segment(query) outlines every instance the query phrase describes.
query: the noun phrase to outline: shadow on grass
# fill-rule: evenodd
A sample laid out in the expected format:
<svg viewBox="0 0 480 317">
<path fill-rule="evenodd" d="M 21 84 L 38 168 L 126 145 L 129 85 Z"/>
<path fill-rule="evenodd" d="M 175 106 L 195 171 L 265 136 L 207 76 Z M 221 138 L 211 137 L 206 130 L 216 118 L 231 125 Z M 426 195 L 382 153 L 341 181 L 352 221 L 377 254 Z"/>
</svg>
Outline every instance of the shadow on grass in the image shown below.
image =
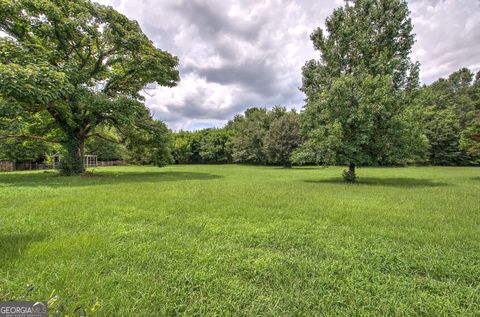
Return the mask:
<svg viewBox="0 0 480 317">
<path fill-rule="evenodd" d="M 357 183 L 350 185 L 354 186 L 376 186 L 399 187 L 409 188 L 428 187 L 434 187 L 449 186 L 449 184 L 441 182 L 435 182 L 431 180 L 427 179 L 405 178 L 385 178 L 361 177 Z M 305 182 L 310 183 L 338 184 L 347 185 L 350 184 L 344 182 L 342 178 L 332 178 L 330 179 L 325 179 L 317 180 L 313 179 L 309 180 L 305 180 Z"/>
<path fill-rule="evenodd" d="M 287 171 L 293 171 L 312 170 L 322 170 L 326 169 L 326 167 L 320 166 L 305 166 L 307 167 L 301 166 L 294 166 L 290 167 L 278 166 L 269 166 L 273 169 L 277 169 Z"/>
<path fill-rule="evenodd" d="M 24 234 L 0 235 L 0 260 L 7 259 L 12 259 L 10 258 L 21 256 L 21 253 L 33 242 L 45 240 L 46 236 L 44 233 L 30 233 L 28 234 Z"/>
<path fill-rule="evenodd" d="M 40 186 L 55 187 L 95 186 L 96 185 L 109 185 L 129 183 L 152 183 L 174 181 L 205 180 L 209 180 L 222 178 L 223 176 L 213 174 L 193 172 L 160 171 L 158 172 L 97 172 L 92 175 L 84 176 L 77 176 L 65 177 L 52 173 L 33 173 L 23 174 L 19 173 L 13 174 L 0 174 L 0 189 L 3 187 L 36 187 Z"/>
</svg>

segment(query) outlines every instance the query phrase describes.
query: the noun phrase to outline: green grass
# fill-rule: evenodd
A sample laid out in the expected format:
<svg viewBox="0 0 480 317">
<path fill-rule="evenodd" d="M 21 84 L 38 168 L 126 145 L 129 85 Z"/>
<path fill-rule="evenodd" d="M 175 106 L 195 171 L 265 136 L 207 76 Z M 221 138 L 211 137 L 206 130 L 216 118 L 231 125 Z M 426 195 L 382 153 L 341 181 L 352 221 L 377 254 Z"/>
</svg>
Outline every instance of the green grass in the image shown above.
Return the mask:
<svg viewBox="0 0 480 317">
<path fill-rule="evenodd" d="M 287 316 L 377 315 L 480 316 L 480 168 L 359 168 L 362 184 L 350 185 L 340 182 L 341 168 L 283 168 L 227 165 L 197 165 L 193 166 L 98 168 L 93 177 L 59 177 L 52 173 L 34 172 L 0 173 L 0 300 L 45 300 L 53 296 L 51 311 L 63 308 L 69 315 L 79 306 L 89 315 L 108 316 L 214 315 Z"/>
</svg>

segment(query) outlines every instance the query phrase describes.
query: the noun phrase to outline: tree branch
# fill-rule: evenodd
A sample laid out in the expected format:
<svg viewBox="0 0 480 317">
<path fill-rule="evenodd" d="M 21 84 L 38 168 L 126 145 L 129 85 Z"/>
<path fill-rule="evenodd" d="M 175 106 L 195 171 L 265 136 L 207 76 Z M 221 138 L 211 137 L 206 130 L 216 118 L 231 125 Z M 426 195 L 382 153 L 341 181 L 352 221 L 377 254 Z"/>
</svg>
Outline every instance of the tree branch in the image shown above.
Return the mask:
<svg viewBox="0 0 480 317">
<path fill-rule="evenodd" d="M 50 143 L 61 143 L 61 141 L 59 140 L 50 140 L 46 138 L 38 136 L 28 135 L 2 135 L 4 136 L 0 136 L 0 140 L 4 139 L 8 139 L 27 140 L 31 140 L 42 141 Z"/>
<path fill-rule="evenodd" d="M 95 133 L 90 136 L 92 136 L 97 137 L 106 141 L 118 144 L 122 144 L 122 142 L 106 137 L 98 133 Z"/>
</svg>

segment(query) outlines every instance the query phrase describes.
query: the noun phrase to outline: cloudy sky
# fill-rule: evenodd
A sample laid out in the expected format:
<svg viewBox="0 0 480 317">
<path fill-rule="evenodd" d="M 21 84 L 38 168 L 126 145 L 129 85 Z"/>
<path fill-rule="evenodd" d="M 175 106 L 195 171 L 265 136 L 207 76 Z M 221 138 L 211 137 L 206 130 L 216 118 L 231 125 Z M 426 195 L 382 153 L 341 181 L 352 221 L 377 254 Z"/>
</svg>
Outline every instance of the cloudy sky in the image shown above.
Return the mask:
<svg viewBox="0 0 480 317">
<path fill-rule="evenodd" d="M 297 89 L 301 84 L 301 67 L 308 59 L 317 58 L 308 36 L 317 26 L 323 27 L 325 19 L 335 7 L 344 4 L 342 0 L 137 0 L 96 0 L 101 3 L 111 5 L 119 11 L 139 22 L 143 30 L 159 47 L 179 57 L 181 81 L 176 88 L 159 88 L 147 97 L 147 104 L 157 118 L 163 120 L 174 130 L 185 129 L 190 130 L 214 126 L 219 127 L 236 114 L 251 106 L 266 106 L 283 105 L 300 109 L 303 104 L 304 95 Z M 475 71 L 480 70 L 480 0 L 408 0 L 417 40 L 411 56 L 421 63 L 421 81 L 429 83 L 462 67 L 468 67 Z"/>
</svg>

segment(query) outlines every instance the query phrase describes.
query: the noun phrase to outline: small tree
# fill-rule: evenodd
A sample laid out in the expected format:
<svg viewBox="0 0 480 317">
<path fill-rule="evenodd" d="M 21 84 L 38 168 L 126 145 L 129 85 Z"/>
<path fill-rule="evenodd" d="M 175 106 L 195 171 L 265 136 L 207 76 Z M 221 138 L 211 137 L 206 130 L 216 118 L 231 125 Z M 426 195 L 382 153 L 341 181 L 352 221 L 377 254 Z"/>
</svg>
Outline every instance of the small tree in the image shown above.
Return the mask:
<svg viewBox="0 0 480 317">
<path fill-rule="evenodd" d="M 140 91 L 151 83 L 172 87 L 179 79 L 177 58 L 155 47 L 142 31 L 136 21 L 132 21 L 112 8 L 86 0 L 2 0 L 0 4 L 0 30 L 9 36 L 0 39 L 0 95 L 4 104 L 24 112 L 47 114 L 52 121 L 44 126 L 49 131 L 39 135 L 22 135 L 34 139 L 42 138 L 63 143 L 66 153 L 62 166 L 64 174 L 76 174 L 84 171 L 82 156 L 86 139 L 95 134 L 98 126 L 110 126 L 126 137 L 142 137 L 143 141 L 150 140 L 157 148 L 156 154 L 165 153 L 152 137 L 145 137 L 144 133 L 156 135 L 166 131 L 159 123 L 153 123 L 143 101 Z M 158 158 L 154 160 L 164 165 L 165 159 Z"/>
<path fill-rule="evenodd" d="M 321 56 L 320 61 L 311 60 L 303 67 L 303 84 L 302 89 L 308 97 L 303 114 L 303 122 L 308 140 L 295 155 L 297 160 L 313 159 L 316 163 L 329 164 L 346 164 L 350 168 L 344 173 L 345 181 L 356 181 L 355 166 L 362 165 L 395 164 L 407 162 L 425 149 L 425 139 L 413 118 L 414 113 L 408 109 L 409 102 L 418 85 L 418 65 L 411 62 L 409 56 L 414 40 L 412 26 L 406 1 L 402 0 L 377 1 L 373 0 L 358 0 L 337 9 L 326 20 L 326 33 L 321 29 L 317 29 L 311 36 L 315 49 L 319 51 Z"/>
<path fill-rule="evenodd" d="M 264 139 L 264 149 L 267 157 L 267 161 L 272 164 L 279 164 L 285 167 L 291 167 L 292 165 L 291 156 L 293 152 L 298 146 L 300 143 L 300 123 L 298 114 L 294 111 L 292 111 L 282 115 L 273 121 Z"/>
</svg>

